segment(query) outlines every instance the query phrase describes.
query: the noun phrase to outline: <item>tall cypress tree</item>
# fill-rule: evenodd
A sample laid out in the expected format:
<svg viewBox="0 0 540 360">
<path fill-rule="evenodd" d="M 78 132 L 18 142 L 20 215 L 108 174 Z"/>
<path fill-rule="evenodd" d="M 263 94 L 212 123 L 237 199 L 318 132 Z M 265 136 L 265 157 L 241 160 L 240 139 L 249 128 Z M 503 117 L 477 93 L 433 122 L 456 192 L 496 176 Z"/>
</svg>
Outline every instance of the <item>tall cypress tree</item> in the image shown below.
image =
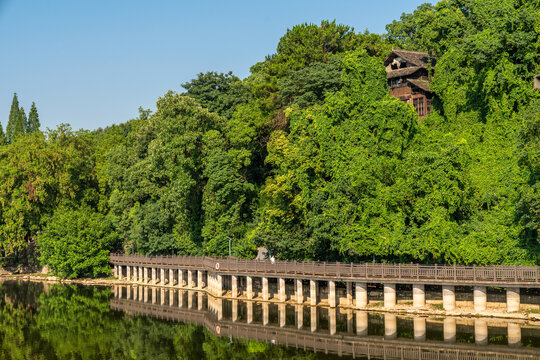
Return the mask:
<svg viewBox="0 0 540 360">
<path fill-rule="evenodd" d="M 39 131 L 40 125 L 38 112 L 34 102 L 32 102 L 31 108 L 29 113 L 28 120 L 26 126 L 26 133 L 34 133 L 38 131 Z"/>
<path fill-rule="evenodd" d="M 5 145 L 6 143 L 6 139 L 1 122 L 0 124 L 0 146 Z"/>
<path fill-rule="evenodd" d="M 28 120 L 25 112 L 23 107 L 20 107 L 18 115 L 18 119 L 15 125 L 14 129 L 13 138 L 14 139 L 22 135 L 24 135 L 26 129 L 26 125 Z"/>
<path fill-rule="evenodd" d="M 6 128 L 6 139 L 9 144 L 13 140 L 14 134 L 14 130 L 19 119 L 20 118 L 19 113 L 20 112 L 18 99 L 16 93 L 14 93 L 8 121 Z"/>
</svg>

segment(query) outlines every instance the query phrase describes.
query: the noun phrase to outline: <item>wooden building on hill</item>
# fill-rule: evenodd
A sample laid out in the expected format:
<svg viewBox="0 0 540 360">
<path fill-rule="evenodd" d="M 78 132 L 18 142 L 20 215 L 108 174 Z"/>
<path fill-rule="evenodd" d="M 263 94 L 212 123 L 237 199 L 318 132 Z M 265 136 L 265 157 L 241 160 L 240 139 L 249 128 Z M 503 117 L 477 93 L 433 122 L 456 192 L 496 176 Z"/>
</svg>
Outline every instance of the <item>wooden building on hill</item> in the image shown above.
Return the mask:
<svg viewBox="0 0 540 360">
<path fill-rule="evenodd" d="M 433 94 L 430 88 L 428 63 L 430 68 L 434 68 L 435 64 L 435 60 L 429 57 L 427 53 L 414 51 L 398 50 L 394 49 L 387 57 L 384 62 L 386 68 L 388 84 L 390 91 L 390 95 L 414 106 L 420 119 L 423 118 L 430 113 Z"/>
</svg>

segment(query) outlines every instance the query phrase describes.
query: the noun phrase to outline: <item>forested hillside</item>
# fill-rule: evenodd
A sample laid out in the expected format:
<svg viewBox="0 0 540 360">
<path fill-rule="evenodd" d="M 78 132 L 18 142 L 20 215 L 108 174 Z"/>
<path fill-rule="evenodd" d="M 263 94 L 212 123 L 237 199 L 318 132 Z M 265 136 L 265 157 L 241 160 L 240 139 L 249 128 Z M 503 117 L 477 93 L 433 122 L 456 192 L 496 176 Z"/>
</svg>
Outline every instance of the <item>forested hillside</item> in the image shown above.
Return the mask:
<svg viewBox="0 0 540 360">
<path fill-rule="evenodd" d="M 158 98 L 156 112 L 141 109 L 139 118 L 98 131 L 72 131 L 67 124 L 48 132 L 29 130 L 18 136 L 0 135 L 0 187 L 0 246 L 9 262 L 40 262 L 64 277 L 99 276 L 108 273 L 108 252 L 122 250 L 135 253 L 227 255 L 230 238 L 234 257 L 254 257 L 256 246 L 266 246 L 277 258 L 352 261 L 374 261 L 467 264 L 540 264 L 540 95 L 532 86 L 533 75 L 540 72 L 540 4 L 536 1 L 508 0 L 444 0 L 435 5 L 425 4 L 388 25 L 386 34 L 358 33 L 348 26 L 330 22 L 297 25 L 282 35 L 275 53 L 251 67 L 250 75 L 243 80 L 230 73 L 204 73 Z M 389 95 L 383 60 L 393 48 L 425 51 L 438 60 L 430 86 L 436 95 L 431 114 L 420 122 L 413 107 Z"/>
</svg>

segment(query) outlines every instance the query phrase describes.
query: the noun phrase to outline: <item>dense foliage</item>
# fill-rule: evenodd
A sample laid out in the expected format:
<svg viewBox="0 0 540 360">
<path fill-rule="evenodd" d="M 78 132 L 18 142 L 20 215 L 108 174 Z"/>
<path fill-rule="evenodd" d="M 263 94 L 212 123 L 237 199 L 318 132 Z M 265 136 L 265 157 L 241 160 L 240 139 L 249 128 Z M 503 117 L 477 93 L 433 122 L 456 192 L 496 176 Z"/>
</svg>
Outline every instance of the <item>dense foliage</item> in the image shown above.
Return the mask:
<svg viewBox="0 0 540 360">
<path fill-rule="evenodd" d="M 287 31 L 277 46 L 277 52 L 252 67 L 250 76 L 242 80 L 232 74 L 206 73 L 183 85 L 184 93 L 170 91 L 158 100 L 156 113 L 141 109 L 139 118 L 96 132 L 73 132 L 66 126 L 41 134 L 34 104 L 27 119 L 15 96 L 5 137 L 0 133 L 0 190 L 0 249 L 19 260 L 39 258 L 61 276 L 95 276 L 105 273 L 105 252 L 115 250 L 151 254 L 192 254 L 227 255 L 230 240 L 234 256 L 251 257 L 257 246 L 267 246 L 278 258 L 353 261 L 367 260 L 463 264 L 539 264 L 540 190 L 540 97 L 532 86 L 532 76 L 540 71 L 540 8 L 537 2 L 520 1 L 443 0 L 435 5 L 426 4 L 388 25 L 386 34 L 358 33 L 348 26 L 329 22 L 298 25 Z M 426 51 L 437 60 L 431 85 L 436 95 L 431 114 L 420 122 L 412 106 L 389 96 L 383 60 L 392 47 Z M 84 258 L 97 253 L 92 261 Z"/>
</svg>

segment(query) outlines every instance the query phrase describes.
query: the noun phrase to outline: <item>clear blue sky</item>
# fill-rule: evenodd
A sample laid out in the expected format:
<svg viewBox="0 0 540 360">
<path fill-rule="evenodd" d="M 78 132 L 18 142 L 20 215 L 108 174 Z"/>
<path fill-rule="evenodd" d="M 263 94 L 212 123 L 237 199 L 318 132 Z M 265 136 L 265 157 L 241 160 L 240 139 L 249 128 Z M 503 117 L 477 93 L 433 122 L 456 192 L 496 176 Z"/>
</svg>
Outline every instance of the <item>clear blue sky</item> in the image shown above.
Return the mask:
<svg viewBox="0 0 540 360">
<path fill-rule="evenodd" d="M 200 72 L 212 71 L 225 72 L 230 70 L 243 79 L 249 74 L 249 67 L 275 51 L 278 41 L 288 28 L 300 23 L 309 22 L 319 24 L 321 20 L 328 19 L 354 27 L 356 31 L 384 32 L 386 24 L 399 17 L 402 12 L 411 12 L 425 0 L 335 0 L 331 1 L 307 0 L 186 1 L 92 0 L 0 0 L 0 122 L 5 129 L 13 93 L 17 92 L 20 102 L 28 113 L 32 101 L 36 101 L 43 129 L 54 128 L 61 123 L 70 123 L 74 129 L 92 129 L 126 121 L 137 116 L 139 106 L 154 109 L 157 98 L 169 90 L 182 91 L 181 84 L 195 77 Z"/>
</svg>

